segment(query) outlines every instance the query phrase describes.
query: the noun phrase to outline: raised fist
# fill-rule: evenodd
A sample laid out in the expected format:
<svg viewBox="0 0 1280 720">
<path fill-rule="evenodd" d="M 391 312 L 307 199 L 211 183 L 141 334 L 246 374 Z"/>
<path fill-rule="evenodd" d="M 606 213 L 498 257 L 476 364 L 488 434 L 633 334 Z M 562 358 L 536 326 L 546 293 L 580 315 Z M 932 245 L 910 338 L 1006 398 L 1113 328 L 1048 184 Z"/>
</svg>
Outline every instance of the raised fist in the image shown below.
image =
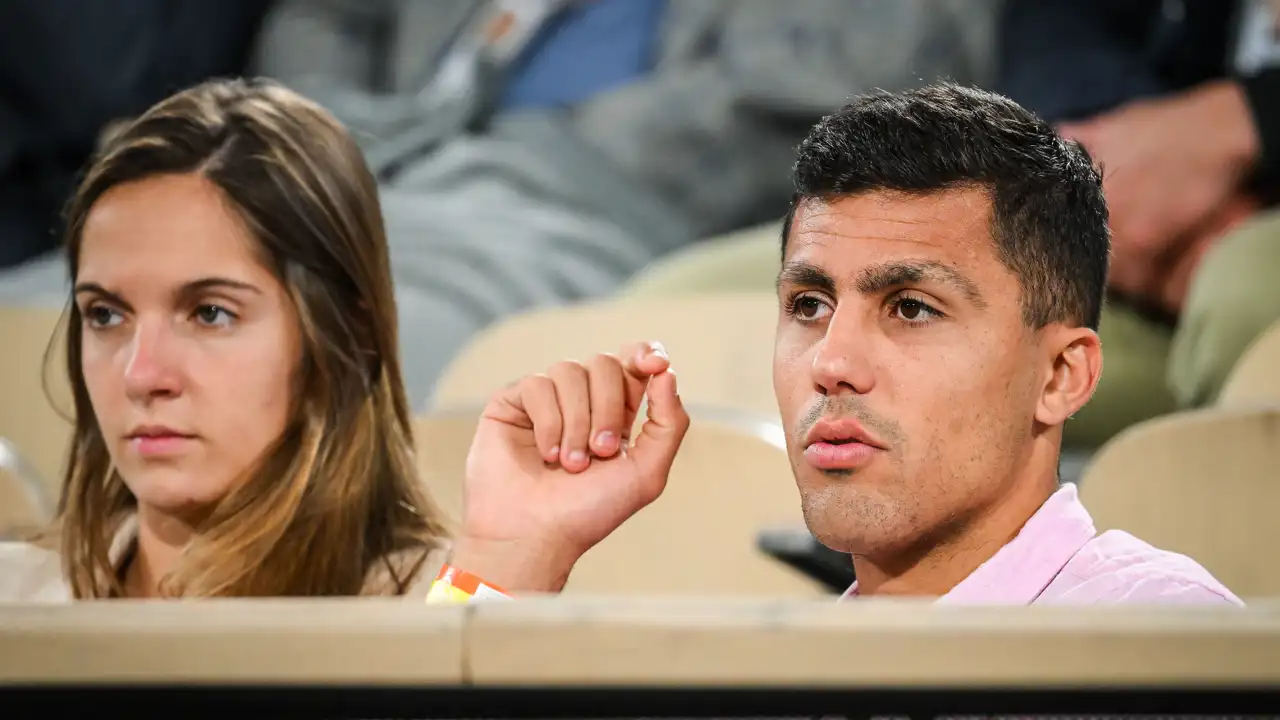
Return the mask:
<svg viewBox="0 0 1280 720">
<path fill-rule="evenodd" d="M 546 373 L 528 376 L 494 395 L 485 408 L 468 456 L 462 525 L 453 564 L 509 591 L 559 591 L 578 558 L 663 492 L 676 453 L 690 422 L 677 394 L 676 379 L 664 349 L 657 343 L 639 343 L 625 347 L 618 355 L 600 354 L 585 363 L 566 361 L 552 366 Z M 630 437 L 636 416 L 647 394 L 648 417 L 636 437 Z"/>
</svg>

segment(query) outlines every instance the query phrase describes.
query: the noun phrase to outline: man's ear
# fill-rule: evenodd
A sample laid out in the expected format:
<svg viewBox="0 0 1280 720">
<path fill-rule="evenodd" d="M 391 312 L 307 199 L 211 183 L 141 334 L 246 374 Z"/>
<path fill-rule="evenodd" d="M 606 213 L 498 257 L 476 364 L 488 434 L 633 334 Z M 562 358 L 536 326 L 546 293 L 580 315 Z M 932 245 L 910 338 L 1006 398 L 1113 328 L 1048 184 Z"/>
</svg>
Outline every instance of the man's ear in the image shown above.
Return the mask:
<svg viewBox="0 0 1280 720">
<path fill-rule="evenodd" d="M 1088 402 L 1094 392 L 1102 371 L 1102 355 L 1100 339 L 1092 329 L 1053 324 L 1043 330 L 1043 345 L 1048 355 L 1050 370 L 1034 416 L 1037 422 L 1050 426 L 1061 425 Z"/>
</svg>

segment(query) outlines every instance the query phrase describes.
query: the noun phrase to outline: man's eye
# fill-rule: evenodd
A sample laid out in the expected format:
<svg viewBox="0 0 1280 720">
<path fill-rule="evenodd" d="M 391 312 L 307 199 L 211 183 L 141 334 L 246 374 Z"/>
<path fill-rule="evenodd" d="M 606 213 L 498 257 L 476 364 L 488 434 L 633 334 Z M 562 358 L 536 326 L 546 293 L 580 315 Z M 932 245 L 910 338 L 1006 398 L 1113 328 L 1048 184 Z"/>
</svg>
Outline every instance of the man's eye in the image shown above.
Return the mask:
<svg viewBox="0 0 1280 720">
<path fill-rule="evenodd" d="M 923 303 L 913 300 L 904 300 L 899 305 L 899 312 L 904 319 L 911 320 L 919 319 L 920 315 L 927 313 L 928 309 Z"/>
<path fill-rule="evenodd" d="M 911 298 L 900 298 L 892 304 L 892 312 L 896 318 L 908 324 L 919 325 L 924 324 L 943 315 L 922 300 Z"/>
<path fill-rule="evenodd" d="M 829 305 L 821 298 L 810 295 L 799 295 L 791 302 L 791 314 L 802 322 L 811 322 L 823 319 L 830 311 Z"/>
<path fill-rule="evenodd" d="M 814 298 L 805 297 L 800 299 L 797 303 L 797 313 L 804 317 L 809 318 L 816 317 L 822 309 L 822 303 Z"/>
</svg>

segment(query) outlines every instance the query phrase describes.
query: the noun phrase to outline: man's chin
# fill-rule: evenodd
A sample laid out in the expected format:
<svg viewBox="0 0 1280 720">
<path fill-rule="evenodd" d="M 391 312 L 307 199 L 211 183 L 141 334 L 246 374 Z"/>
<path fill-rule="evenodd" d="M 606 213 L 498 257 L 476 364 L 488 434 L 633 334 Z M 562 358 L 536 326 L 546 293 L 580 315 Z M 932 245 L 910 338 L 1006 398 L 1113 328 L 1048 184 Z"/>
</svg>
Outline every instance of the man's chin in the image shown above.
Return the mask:
<svg viewBox="0 0 1280 720">
<path fill-rule="evenodd" d="M 823 545 L 838 552 L 865 555 L 895 544 L 895 529 L 902 517 L 902 511 L 898 504 L 871 488 L 841 485 L 802 490 L 802 509 L 808 531 Z"/>
<path fill-rule="evenodd" d="M 857 538 L 851 538 L 839 532 L 830 532 L 819 525 L 816 529 L 814 523 L 807 523 L 810 532 L 816 541 L 825 547 L 836 552 L 848 554 L 853 554 L 859 545 Z"/>
<path fill-rule="evenodd" d="M 837 552 L 850 553 L 861 544 L 861 532 L 846 518 L 842 517 L 840 512 L 824 503 L 813 503 L 807 495 L 802 500 L 802 508 L 806 526 L 811 535 L 824 546 Z"/>
</svg>

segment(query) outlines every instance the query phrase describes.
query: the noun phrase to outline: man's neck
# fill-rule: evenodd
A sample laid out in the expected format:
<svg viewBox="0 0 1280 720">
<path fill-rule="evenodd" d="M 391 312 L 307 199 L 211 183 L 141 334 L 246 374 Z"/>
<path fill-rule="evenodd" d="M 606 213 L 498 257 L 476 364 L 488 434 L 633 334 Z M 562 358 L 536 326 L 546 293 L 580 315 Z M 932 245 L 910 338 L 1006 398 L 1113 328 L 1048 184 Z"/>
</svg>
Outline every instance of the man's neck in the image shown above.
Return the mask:
<svg viewBox="0 0 1280 720">
<path fill-rule="evenodd" d="M 126 597 L 159 597 L 159 584 L 177 565 L 183 551 L 192 538 L 192 527 L 184 521 L 141 506 L 138 511 L 138 534 L 135 548 L 126 568 L 123 583 Z"/>
<path fill-rule="evenodd" d="M 1059 487 L 1055 459 L 1047 471 L 1028 472 L 1026 467 L 1008 486 L 1011 490 L 997 498 L 996 502 L 978 510 L 957 526 L 908 553 L 896 553 L 887 557 L 874 557 L 854 554 L 853 560 L 859 596 L 914 596 L 939 597 L 949 592 L 1018 535 L 1025 524 Z"/>
</svg>

